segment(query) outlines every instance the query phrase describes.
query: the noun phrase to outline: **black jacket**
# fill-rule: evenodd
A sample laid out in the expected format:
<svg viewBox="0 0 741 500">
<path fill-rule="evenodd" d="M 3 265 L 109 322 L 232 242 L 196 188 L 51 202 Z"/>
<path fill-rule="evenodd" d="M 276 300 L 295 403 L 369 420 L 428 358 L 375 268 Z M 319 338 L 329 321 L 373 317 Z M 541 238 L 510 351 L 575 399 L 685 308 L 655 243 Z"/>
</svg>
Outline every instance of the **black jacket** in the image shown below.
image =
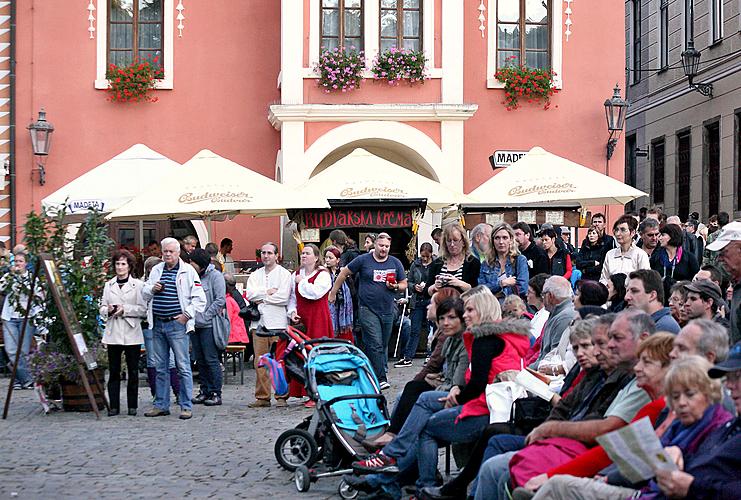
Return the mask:
<svg viewBox="0 0 741 500">
<path fill-rule="evenodd" d="M 587 244 L 582 246 L 578 253 L 576 263 L 578 268 L 582 273 L 582 279 L 597 281 L 600 279 L 605 255 L 605 248 L 602 241 L 600 240 L 593 246 L 587 242 Z"/>
<path fill-rule="evenodd" d="M 473 287 L 478 286 L 478 276 L 479 278 L 481 264 L 479 260 L 472 256 L 468 256 L 464 261 L 462 268 L 462 280 Z M 428 282 L 426 283 L 424 293 L 429 297 L 429 287 L 435 283 L 435 278 L 439 275 L 444 264 L 443 260 L 439 258 L 435 260 L 430 264 L 428 274 Z"/>
<path fill-rule="evenodd" d="M 549 260 L 544 250 L 534 243 L 531 243 L 525 251 L 521 250 L 521 254 L 525 257 L 528 263 L 528 267 L 529 275 L 531 278 L 540 273 L 549 273 Z"/>
<path fill-rule="evenodd" d="M 568 253 L 562 249 L 559 248 L 554 255 L 553 258 L 548 258 L 546 253 L 546 258 L 548 259 L 549 267 L 548 273 L 552 275 L 561 276 L 566 276 L 569 266 L 566 264 L 570 263 L 570 257 Z"/>
<path fill-rule="evenodd" d="M 661 258 L 666 255 L 666 250 L 659 246 L 652 254 L 650 258 L 650 264 L 652 269 L 656 271 L 666 280 L 671 278 L 675 282 L 683 280 L 692 280 L 699 269 L 698 261 L 694 254 L 683 249 L 682 259 L 672 268 L 671 266 L 666 268 L 662 265 Z"/>
</svg>

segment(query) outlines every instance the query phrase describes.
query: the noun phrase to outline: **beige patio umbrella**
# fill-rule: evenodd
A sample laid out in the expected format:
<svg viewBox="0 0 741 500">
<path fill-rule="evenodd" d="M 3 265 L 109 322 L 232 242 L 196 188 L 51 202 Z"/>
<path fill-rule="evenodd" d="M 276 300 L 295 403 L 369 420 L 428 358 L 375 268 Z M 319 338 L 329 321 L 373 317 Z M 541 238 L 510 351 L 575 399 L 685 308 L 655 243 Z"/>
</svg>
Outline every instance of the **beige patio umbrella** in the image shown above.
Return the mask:
<svg viewBox="0 0 741 500">
<path fill-rule="evenodd" d="M 81 175 L 42 200 L 42 207 L 50 213 L 66 205 L 67 222 L 81 222 L 92 207 L 104 213 L 109 213 L 121 207 L 137 195 L 145 191 L 152 185 L 159 185 L 162 179 L 173 176 L 182 168 L 180 164 L 151 149 L 143 144 L 136 144 L 121 153 Z"/>
<path fill-rule="evenodd" d="M 277 182 L 208 150 L 202 150 L 182 166 L 180 173 L 157 185 L 133 199 L 107 217 L 111 220 L 129 220 L 143 218 L 148 220 L 169 219 L 203 219 L 209 221 L 222 219 L 241 214 L 255 214 L 267 211 L 278 215 L 285 214 L 287 209 L 310 208 L 329 208 L 327 200 L 319 196 L 297 190 Z"/>
<path fill-rule="evenodd" d="M 502 172 L 492 177 L 469 194 L 479 201 L 472 203 L 465 203 L 464 207 L 582 206 L 619 204 L 622 205 L 648 194 L 592 169 L 551 153 L 539 147 L 534 147 L 525 156 Z"/>
</svg>

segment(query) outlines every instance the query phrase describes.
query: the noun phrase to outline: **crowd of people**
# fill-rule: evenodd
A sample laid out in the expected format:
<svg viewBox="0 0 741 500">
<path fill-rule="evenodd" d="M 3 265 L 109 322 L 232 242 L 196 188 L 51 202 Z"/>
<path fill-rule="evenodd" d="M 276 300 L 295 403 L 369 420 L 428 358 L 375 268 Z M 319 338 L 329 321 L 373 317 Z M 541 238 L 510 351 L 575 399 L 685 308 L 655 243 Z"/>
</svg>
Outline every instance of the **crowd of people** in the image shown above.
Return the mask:
<svg viewBox="0 0 741 500">
<path fill-rule="evenodd" d="M 169 415 L 171 390 L 184 420 L 192 417 L 193 404 L 222 405 L 222 369 L 217 320 L 225 310 L 230 322 L 228 342 L 248 346 L 257 370 L 253 408 L 288 405 L 289 397 L 305 398 L 304 387 L 292 380 L 286 393 L 276 395 L 267 370 L 257 368 L 262 356 L 273 351 L 279 356 L 287 346 L 282 333 L 292 323 L 312 338 L 338 337 L 358 344 L 366 355 L 383 391 L 389 389 L 388 370 L 391 335 L 399 331 L 397 368 L 414 367 L 419 347 L 427 350 L 418 372 L 396 397 L 388 431 L 362 442 L 373 454 L 352 465 L 361 474 L 344 478 L 370 498 L 400 498 L 404 486 L 413 485 L 417 498 L 724 498 L 739 490 L 741 375 L 741 224 L 722 213 L 701 225 L 695 215 L 685 222 L 656 210 L 619 216 L 608 235 L 605 216 L 595 213 L 581 246 L 572 245 L 568 228 L 543 224 L 536 232 L 528 223 L 479 224 L 468 231 L 458 222 L 433 231 L 438 256 L 432 244 L 425 243 L 408 269 L 391 252 L 389 233 L 367 234 L 361 251 L 342 230 L 332 231 L 325 245 L 303 244 L 298 268 L 290 271 L 280 264 L 279 246 L 269 241 L 260 247 L 260 265 L 250 273 L 242 292 L 236 288 L 229 239 L 200 248 L 196 237 L 168 238 L 148 246 L 141 280 L 135 277 L 137 262 L 131 252 L 118 248 L 110 260 L 112 278 L 106 282 L 100 307 L 110 364 L 108 387 L 112 416 L 119 414 L 122 357 L 127 365 L 127 413 L 137 415 L 139 348 L 145 346 L 148 382 L 154 399 L 148 418 Z M 661 470 L 649 481 L 631 484 L 596 443 L 597 437 L 648 416 L 660 441 L 676 464 L 676 471 Z M 11 361 L 18 349 L 26 356 L 31 344 L 17 345 L 19 284 L 28 279 L 26 252 L 14 248 L 12 266 L 0 282 L 5 298 L 2 313 L 5 347 Z M 513 380 L 526 369 L 549 384 L 549 398 L 531 396 L 515 401 L 516 413 L 492 407 L 486 387 Z M 438 447 L 452 444 L 461 473 L 442 485 L 438 472 Z M 14 383 L 27 388 L 31 382 L 22 355 Z M 195 394 L 192 366 L 198 368 L 200 388 Z"/>
</svg>

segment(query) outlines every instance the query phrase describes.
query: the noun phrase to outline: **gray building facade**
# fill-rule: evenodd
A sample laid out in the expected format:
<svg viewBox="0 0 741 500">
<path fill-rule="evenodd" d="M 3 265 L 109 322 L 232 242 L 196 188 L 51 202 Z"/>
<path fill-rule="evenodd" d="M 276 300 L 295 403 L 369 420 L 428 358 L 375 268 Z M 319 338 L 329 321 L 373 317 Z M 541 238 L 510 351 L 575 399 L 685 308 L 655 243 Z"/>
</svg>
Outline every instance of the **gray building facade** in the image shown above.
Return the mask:
<svg viewBox="0 0 741 500">
<path fill-rule="evenodd" d="M 625 134 L 626 160 L 625 181 L 651 195 L 634 201 L 632 208 L 637 209 L 642 206 L 660 206 L 669 214 L 678 214 L 684 222 L 690 212 L 698 212 L 703 222 L 720 211 L 728 212 L 733 219 L 741 216 L 741 0 L 626 0 L 626 36 L 627 100 L 630 105 L 627 111 Z M 683 71 L 681 54 L 692 41 L 701 54 L 699 69 L 693 83 L 712 83 L 712 98 L 690 88 L 688 80 Z"/>
</svg>

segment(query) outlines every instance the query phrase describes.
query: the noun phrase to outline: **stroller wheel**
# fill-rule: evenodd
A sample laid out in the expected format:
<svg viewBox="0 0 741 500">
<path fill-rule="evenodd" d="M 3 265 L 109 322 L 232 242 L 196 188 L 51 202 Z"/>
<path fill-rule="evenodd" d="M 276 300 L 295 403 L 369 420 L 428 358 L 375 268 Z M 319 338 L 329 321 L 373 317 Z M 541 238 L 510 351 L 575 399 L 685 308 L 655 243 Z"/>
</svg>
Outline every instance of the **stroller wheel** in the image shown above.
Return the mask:
<svg viewBox="0 0 741 500">
<path fill-rule="evenodd" d="M 307 492 L 310 488 L 311 481 L 309 469 L 305 465 L 301 465 L 296 468 L 294 475 L 294 480 L 296 488 L 299 492 Z"/>
<path fill-rule="evenodd" d="M 355 499 L 359 495 L 359 491 L 355 489 L 343 479 L 340 483 L 338 489 L 338 493 L 342 499 Z"/>
<path fill-rule="evenodd" d="M 294 471 L 300 466 L 310 467 L 315 461 L 318 454 L 318 450 L 316 442 L 313 436 L 305 430 L 299 429 L 291 429 L 282 433 L 277 440 L 275 444 L 274 450 L 277 461 L 284 468 L 290 471 Z"/>
</svg>

